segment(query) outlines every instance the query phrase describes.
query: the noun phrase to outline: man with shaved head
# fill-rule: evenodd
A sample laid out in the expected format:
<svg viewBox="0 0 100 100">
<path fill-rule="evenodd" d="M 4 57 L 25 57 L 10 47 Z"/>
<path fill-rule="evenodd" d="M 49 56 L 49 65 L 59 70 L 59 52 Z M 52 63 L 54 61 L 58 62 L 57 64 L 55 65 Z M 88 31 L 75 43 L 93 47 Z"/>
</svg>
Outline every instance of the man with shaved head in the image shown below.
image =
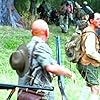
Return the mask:
<svg viewBox="0 0 100 100">
<path fill-rule="evenodd" d="M 75 78 L 75 77 L 74 73 L 69 70 L 69 69 L 62 67 L 56 63 L 57 62 L 53 59 L 52 54 L 51 48 L 50 48 L 46 42 L 47 42 L 49 35 L 49 29 L 48 25 L 44 20 L 40 19 L 39 19 L 35 21 L 34 21 L 32 25 L 32 39 L 28 44 L 27 46 L 29 50 L 29 60 L 31 64 L 31 68 L 29 70 L 23 77 L 19 77 L 19 84 L 30 85 L 34 87 L 45 88 L 43 89 L 48 88 L 52 88 L 52 84 L 51 86 L 53 76 L 58 75 L 65 75 L 63 76 L 68 77 L 74 80 Z M 27 99 L 26 98 L 26 96 L 22 96 L 24 91 L 21 89 L 20 89 L 18 97 L 18 100 L 50 100 L 54 100 L 54 98 L 53 91 L 48 91 L 50 90 L 45 91 L 41 90 L 42 95 L 41 99 L 35 99 L 33 96 L 32 99 L 29 99 L 32 97 L 30 96 L 29 95 Z M 40 95 L 40 90 L 39 92 L 37 91 L 33 91 L 30 93 L 34 92 L 38 95 L 38 92 Z M 30 92 L 30 90 L 26 91 L 28 92 L 28 91 Z M 30 73 L 32 74 L 27 74 Z"/>
</svg>

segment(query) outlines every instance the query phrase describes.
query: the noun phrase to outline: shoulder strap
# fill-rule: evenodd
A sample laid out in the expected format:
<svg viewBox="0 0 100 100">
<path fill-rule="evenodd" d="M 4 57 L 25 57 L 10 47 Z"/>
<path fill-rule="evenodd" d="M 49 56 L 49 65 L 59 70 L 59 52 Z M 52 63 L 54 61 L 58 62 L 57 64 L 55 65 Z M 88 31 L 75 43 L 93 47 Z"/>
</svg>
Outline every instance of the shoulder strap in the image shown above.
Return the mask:
<svg viewBox="0 0 100 100">
<path fill-rule="evenodd" d="M 88 32 L 82 32 L 81 37 L 82 38 L 84 39 L 81 40 L 81 44 L 80 45 L 81 49 L 80 60 L 82 58 L 85 53 L 85 49 L 83 45 L 84 45 L 84 41 L 88 38 L 87 37 L 86 33 Z M 83 37 L 83 35 L 85 35 L 84 38 Z"/>
<path fill-rule="evenodd" d="M 34 57 L 33 53 L 35 50 L 35 48 L 38 42 L 35 42 L 35 44 L 31 54 L 31 60 L 29 70 L 29 75 L 31 75 L 33 71 L 32 72 L 32 67 L 33 57 Z"/>
</svg>

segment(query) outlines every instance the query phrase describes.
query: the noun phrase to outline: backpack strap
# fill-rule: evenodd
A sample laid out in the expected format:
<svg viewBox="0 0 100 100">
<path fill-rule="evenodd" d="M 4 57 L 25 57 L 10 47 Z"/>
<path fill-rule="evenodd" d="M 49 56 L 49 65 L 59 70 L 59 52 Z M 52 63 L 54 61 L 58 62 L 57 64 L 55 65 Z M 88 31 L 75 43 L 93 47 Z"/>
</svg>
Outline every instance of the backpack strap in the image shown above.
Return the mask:
<svg viewBox="0 0 100 100">
<path fill-rule="evenodd" d="M 86 31 L 81 33 L 84 33 L 82 34 L 87 33 L 93 33 L 98 37 L 99 37 L 97 33 L 92 31 Z"/>
<path fill-rule="evenodd" d="M 83 37 L 83 42 L 81 39 L 81 46 L 80 44 L 81 52 L 79 60 L 80 62 L 80 60 L 83 56 L 85 53 L 85 51 L 84 49 L 86 48 L 83 49 L 84 42 L 87 38 L 87 37 L 86 33 L 88 32 L 82 32 L 81 37 L 82 39 Z M 85 35 L 84 39 L 83 36 L 83 35 Z M 84 50 L 83 52 L 82 50 L 83 50 Z"/>
</svg>

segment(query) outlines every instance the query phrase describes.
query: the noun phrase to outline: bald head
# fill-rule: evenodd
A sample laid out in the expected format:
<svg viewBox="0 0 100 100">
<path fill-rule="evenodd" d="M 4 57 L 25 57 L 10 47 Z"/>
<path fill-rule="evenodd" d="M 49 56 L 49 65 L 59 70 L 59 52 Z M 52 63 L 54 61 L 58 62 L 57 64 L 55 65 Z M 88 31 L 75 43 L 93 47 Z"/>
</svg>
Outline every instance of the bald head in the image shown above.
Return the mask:
<svg viewBox="0 0 100 100">
<path fill-rule="evenodd" d="M 49 34 L 49 30 L 48 25 L 44 20 L 40 19 L 39 19 L 35 21 L 34 21 L 32 25 L 32 35 L 35 36 L 45 35 L 48 36 Z"/>
</svg>

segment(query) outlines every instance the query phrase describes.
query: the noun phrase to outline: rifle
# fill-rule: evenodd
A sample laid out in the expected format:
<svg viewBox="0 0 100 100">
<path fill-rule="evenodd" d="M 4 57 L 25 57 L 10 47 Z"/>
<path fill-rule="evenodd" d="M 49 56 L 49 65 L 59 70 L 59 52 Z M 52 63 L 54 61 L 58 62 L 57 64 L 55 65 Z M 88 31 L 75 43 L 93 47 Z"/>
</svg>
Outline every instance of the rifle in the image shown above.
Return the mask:
<svg viewBox="0 0 100 100">
<path fill-rule="evenodd" d="M 12 89 L 12 90 L 9 95 L 7 99 L 5 100 L 10 100 L 11 97 L 15 91 L 16 88 L 18 87 L 19 88 L 32 90 L 36 91 L 37 90 L 46 90 L 53 91 L 54 90 L 53 86 L 52 88 L 47 87 L 41 88 L 39 86 L 39 88 L 27 85 L 19 85 L 5 84 L 0 84 L 0 89 L 8 89 L 6 90 L 11 89 Z"/>
<path fill-rule="evenodd" d="M 64 76 L 58 76 L 58 85 L 62 96 L 62 100 L 68 100 L 68 99 L 65 93 L 64 88 Z M 60 66 L 61 64 L 61 56 L 60 43 L 60 36 L 57 36 L 56 39 L 56 56 L 57 62 Z"/>
</svg>

